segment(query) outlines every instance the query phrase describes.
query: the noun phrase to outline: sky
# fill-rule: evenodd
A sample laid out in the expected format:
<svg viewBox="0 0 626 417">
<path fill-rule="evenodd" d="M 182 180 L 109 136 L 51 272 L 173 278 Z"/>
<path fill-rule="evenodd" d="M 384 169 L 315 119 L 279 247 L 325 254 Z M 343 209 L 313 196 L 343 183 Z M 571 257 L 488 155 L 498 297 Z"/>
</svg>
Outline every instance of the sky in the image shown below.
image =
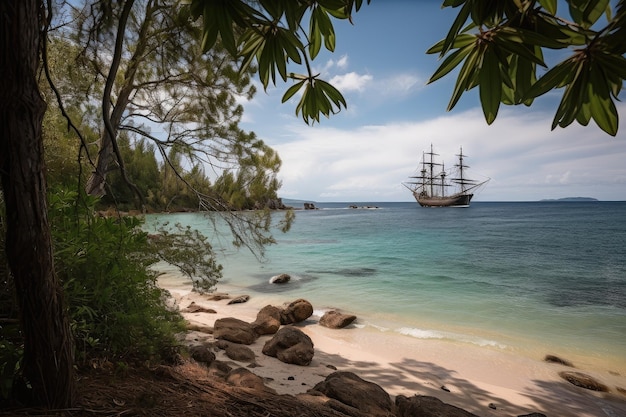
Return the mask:
<svg viewBox="0 0 626 417">
<path fill-rule="evenodd" d="M 240 127 L 253 131 L 279 154 L 283 163 L 279 175 L 282 185 L 279 195 L 284 198 L 322 202 L 363 202 L 414 201 L 412 195 L 401 183 L 417 172 L 423 152 L 433 146 L 449 167 L 455 163 L 455 156 L 462 146 L 471 179 L 491 179 L 473 201 L 530 201 L 569 197 L 589 197 L 609 201 L 626 201 L 626 105 L 617 103 L 622 124 L 616 138 L 604 133 L 592 121 L 586 128 L 574 123 L 570 127 L 550 129 L 563 90 L 557 90 L 537 99 L 530 108 L 522 106 L 501 106 L 496 121 L 487 126 L 480 105 L 477 88 L 465 94 L 451 112 L 446 111 L 456 78 L 456 73 L 427 86 L 427 81 L 440 64 L 437 55 L 427 55 L 425 51 L 445 36 L 456 14 L 456 9 L 441 9 L 441 0 L 375 0 L 354 15 L 353 22 L 335 22 L 337 45 L 334 53 L 321 53 L 314 62 L 314 70 L 343 93 L 348 106 L 339 113 L 310 126 L 294 114 L 299 96 L 281 105 L 282 96 L 291 83 L 281 83 L 264 91 L 262 85 L 253 100 L 244 102 L 244 116 Z M 294 72 L 305 71 L 294 67 Z"/>
</svg>

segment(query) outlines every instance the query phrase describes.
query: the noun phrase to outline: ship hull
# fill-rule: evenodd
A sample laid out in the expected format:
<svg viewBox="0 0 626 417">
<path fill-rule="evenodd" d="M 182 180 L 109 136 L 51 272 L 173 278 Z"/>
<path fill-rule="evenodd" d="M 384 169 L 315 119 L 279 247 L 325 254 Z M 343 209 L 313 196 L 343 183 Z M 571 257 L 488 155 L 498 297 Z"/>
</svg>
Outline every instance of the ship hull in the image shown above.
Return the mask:
<svg viewBox="0 0 626 417">
<path fill-rule="evenodd" d="M 439 197 L 432 197 L 416 194 L 418 195 L 414 195 L 419 205 L 423 207 L 469 207 L 473 194 L 459 194 L 451 196 Z"/>
</svg>

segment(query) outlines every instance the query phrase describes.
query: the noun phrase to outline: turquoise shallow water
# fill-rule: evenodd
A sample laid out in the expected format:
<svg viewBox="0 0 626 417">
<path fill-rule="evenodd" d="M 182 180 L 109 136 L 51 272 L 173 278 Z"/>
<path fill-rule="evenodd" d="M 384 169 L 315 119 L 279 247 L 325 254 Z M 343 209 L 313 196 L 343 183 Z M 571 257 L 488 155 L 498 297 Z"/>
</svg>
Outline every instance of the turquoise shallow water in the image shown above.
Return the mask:
<svg viewBox="0 0 626 417">
<path fill-rule="evenodd" d="M 626 372 L 626 202 L 539 202 L 535 203 L 474 203 L 468 209 L 424 209 L 413 203 L 318 203 L 320 210 L 296 212 L 296 221 L 288 234 L 276 233 L 277 244 L 269 247 L 262 263 L 245 250 L 236 251 L 220 240 L 220 260 L 225 266 L 223 284 L 234 285 L 250 295 L 285 301 L 305 297 L 319 310 L 338 308 L 355 313 L 360 318 L 357 325 L 418 338 L 441 339 L 539 355 L 549 352 Z M 147 226 L 156 221 L 189 223 L 208 235 L 213 235 L 211 223 L 201 213 L 149 216 Z M 281 273 L 292 274 L 292 282 L 284 286 L 271 285 L 268 278 Z M 380 207 L 376 209 L 348 209 L 349 204 Z"/>
</svg>

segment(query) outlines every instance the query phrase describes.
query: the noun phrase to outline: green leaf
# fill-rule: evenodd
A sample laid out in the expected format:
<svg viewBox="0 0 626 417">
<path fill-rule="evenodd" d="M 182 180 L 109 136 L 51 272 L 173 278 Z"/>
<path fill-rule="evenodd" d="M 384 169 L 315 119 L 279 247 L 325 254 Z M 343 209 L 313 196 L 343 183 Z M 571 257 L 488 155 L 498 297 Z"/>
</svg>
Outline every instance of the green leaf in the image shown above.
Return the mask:
<svg viewBox="0 0 626 417">
<path fill-rule="evenodd" d="M 589 74 L 589 86 L 591 91 L 590 98 L 590 108 L 591 116 L 598 126 L 607 133 L 613 136 L 617 135 L 618 127 L 618 114 L 615 106 L 610 96 L 610 90 L 605 77 L 601 68 L 596 65 L 592 65 Z"/>
<path fill-rule="evenodd" d="M 476 35 L 464 33 L 458 35 L 455 39 L 451 48 L 449 49 L 456 49 L 464 47 L 471 43 L 475 43 L 477 39 Z M 442 52 L 445 40 L 441 40 L 434 45 L 425 52 L 428 54 L 432 54 Z"/>
<path fill-rule="evenodd" d="M 590 0 L 586 8 L 584 9 L 583 16 L 584 21 L 588 24 L 588 27 L 591 27 L 607 10 L 610 7 L 609 0 Z"/>
<path fill-rule="evenodd" d="M 460 30 L 468 19 L 470 15 L 472 4 L 471 2 L 466 2 L 460 10 L 447 35 L 442 48 L 440 56 L 444 56 L 451 49 L 458 34 Z M 452 2 L 456 4 L 452 7 L 457 7 L 460 3 Z M 446 7 L 446 2 L 444 2 L 444 7 Z"/>
<path fill-rule="evenodd" d="M 316 84 L 319 84 L 325 94 L 338 108 L 340 110 L 342 104 L 345 109 L 347 106 L 345 99 L 341 93 L 335 87 L 328 83 L 322 80 L 316 80 Z"/>
<path fill-rule="evenodd" d="M 620 55 L 612 54 L 602 51 L 598 51 L 600 52 L 594 54 L 593 57 L 598 63 L 602 65 L 605 73 L 611 73 L 623 80 L 626 79 L 626 58 Z"/>
<path fill-rule="evenodd" d="M 571 58 L 558 64 L 548 71 L 527 90 L 524 98 L 527 99 L 534 98 L 544 94 L 562 84 L 566 82 L 568 78 L 576 67 L 575 61 Z"/>
<path fill-rule="evenodd" d="M 469 44 L 447 56 L 439 67 L 431 77 L 428 81 L 428 85 L 446 75 L 451 71 L 472 52 L 474 48 L 474 44 Z"/>
<path fill-rule="evenodd" d="M 502 95 L 502 81 L 500 71 L 500 64 L 493 48 L 488 48 L 483 55 L 482 65 L 480 69 L 480 85 L 479 90 L 482 107 L 485 118 L 488 124 L 492 124 L 495 119 L 496 119 Z"/>
<path fill-rule="evenodd" d="M 289 88 L 285 93 L 282 98 L 282 103 L 284 103 L 287 101 L 301 89 L 305 82 L 305 80 L 296 83 Z"/>
<path fill-rule="evenodd" d="M 528 48 L 533 48 L 520 43 L 510 40 L 505 36 L 497 36 L 493 39 L 495 43 L 504 50 L 510 53 L 521 57 L 521 58 L 539 65 L 546 67 L 546 65 L 544 62 L 540 53 L 542 51 L 539 49 L 535 49 L 531 50 Z"/>
<path fill-rule="evenodd" d="M 539 0 L 540 5 L 551 15 L 555 15 L 557 11 L 557 0 Z"/>
<path fill-rule="evenodd" d="M 476 70 L 476 65 L 479 61 L 480 50 L 476 49 L 472 49 L 464 63 L 459 73 L 451 99 L 448 105 L 447 111 L 452 110 L 460 98 L 464 91 L 469 90 L 471 85 L 475 83 L 474 77 Z"/>
</svg>

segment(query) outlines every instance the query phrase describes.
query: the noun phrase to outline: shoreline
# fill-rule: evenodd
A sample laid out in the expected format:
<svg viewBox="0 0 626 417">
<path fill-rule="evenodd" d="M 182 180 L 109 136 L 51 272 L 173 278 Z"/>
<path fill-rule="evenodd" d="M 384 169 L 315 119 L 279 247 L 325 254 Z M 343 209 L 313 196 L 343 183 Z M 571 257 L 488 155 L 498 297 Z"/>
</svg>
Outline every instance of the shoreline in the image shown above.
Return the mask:
<svg viewBox="0 0 626 417">
<path fill-rule="evenodd" d="M 626 376 L 614 372 L 573 368 L 530 358 L 511 352 L 441 339 L 420 339 L 353 325 L 344 329 L 329 329 L 319 325 L 314 316 L 297 326 L 314 341 L 315 353 L 312 364 L 304 367 L 285 364 L 274 358 L 263 355 L 261 349 L 270 336 L 263 336 L 250 347 L 256 354 L 256 366 L 249 369 L 266 380 L 266 385 L 280 394 L 298 395 L 307 391 L 335 370 L 352 371 L 364 379 L 378 384 L 393 397 L 397 395 L 430 395 L 480 416 L 515 416 L 538 412 L 551 416 L 579 416 L 586 417 L 626 415 L 626 392 L 619 392 L 617 388 L 626 389 Z M 182 313 L 191 324 L 212 326 L 217 318 L 233 317 L 250 322 L 255 320 L 257 312 L 268 303 L 261 297 L 251 297 L 247 303 L 227 305 L 228 300 L 208 301 L 207 297 L 191 291 L 191 284 L 173 274 L 164 274 L 159 278 L 158 285 L 169 291 L 179 308 L 184 310 L 192 301 L 199 305 L 216 310 L 217 314 L 197 313 Z M 574 386 L 560 377 L 559 371 L 582 371 L 609 386 L 610 393 L 599 393 Z M 217 292 L 241 295 L 237 287 L 217 283 Z M 211 335 L 192 332 L 188 337 L 205 340 L 213 339 Z M 219 351 L 218 360 L 234 362 Z M 246 368 L 248 363 L 235 363 Z M 282 302 L 294 301 L 286 298 Z"/>
</svg>

